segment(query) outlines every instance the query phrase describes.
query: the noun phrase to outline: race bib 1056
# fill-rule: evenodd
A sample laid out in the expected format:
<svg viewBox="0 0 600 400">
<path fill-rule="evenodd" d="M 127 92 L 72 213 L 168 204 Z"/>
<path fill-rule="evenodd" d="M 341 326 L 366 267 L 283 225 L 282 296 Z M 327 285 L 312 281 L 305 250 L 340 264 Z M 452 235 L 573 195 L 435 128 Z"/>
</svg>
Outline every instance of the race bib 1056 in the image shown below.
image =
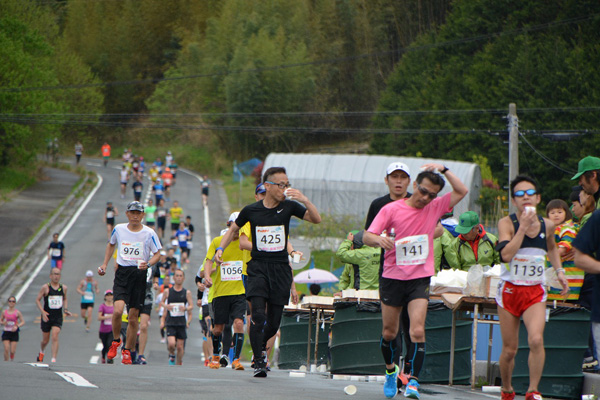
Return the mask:
<svg viewBox="0 0 600 400">
<path fill-rule="evenodd" d="M 221 263 L 221 281 L 240 281 L 242 278 L 243 261 L 229 261 Z"/>
</svg>

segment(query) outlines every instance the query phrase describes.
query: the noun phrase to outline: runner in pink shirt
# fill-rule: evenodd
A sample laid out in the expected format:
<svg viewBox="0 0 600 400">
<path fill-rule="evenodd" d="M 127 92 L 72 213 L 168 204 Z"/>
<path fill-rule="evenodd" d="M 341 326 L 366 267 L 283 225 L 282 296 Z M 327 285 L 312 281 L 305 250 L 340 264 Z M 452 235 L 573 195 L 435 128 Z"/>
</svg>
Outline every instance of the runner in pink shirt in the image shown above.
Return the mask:
<svg viewBox="0 0 600 400">
<path fill-rule="evenodd" d="M 458 177 L 441 164 L 425 164 L 413 184 L 413 195 L 407 199 L 401 199 L 390 203 L 381 209 L 364 235 L 363 241 L 366 245 L 385 249 L 384 269 L 379 285 L 382 313 L 383 327 L 381 342 L 381 347 L 386 365 L 386 380 L 384 386 L 384 393 L 389 399 L 397 394 L 397 377 L 400 370 L 393 360 L 396 350 L 396 338 L 399 327 L 399 317 L 403 307 L 408 307 L 410 323 L 410 335 L 412 343 L 407 355 L 407 361 L 410 365 L 410 379 L 405 391 L 405 397 L 416 399 L 420 398 L 418 378 L 425 357 L 425 323 L 429 294 L 430 277 L 434 274 L 433 239 L 436 226 L 441 216 L 451 210 L 469 191 Z M 443 189 L 445 182 L 442 176 L 434 171 L 442 173 L 453 188 L 452 192 L 438 198 L 438 193 Z"/>
</svg>

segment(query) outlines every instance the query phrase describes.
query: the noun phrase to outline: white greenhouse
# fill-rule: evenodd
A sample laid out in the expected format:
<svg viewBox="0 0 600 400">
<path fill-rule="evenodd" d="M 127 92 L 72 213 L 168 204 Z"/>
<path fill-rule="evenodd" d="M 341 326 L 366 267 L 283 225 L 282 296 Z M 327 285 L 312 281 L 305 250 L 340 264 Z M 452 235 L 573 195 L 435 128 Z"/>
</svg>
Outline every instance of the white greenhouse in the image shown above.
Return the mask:
<svg viewBox="0 0 600 400">
<path fill-rule="evenodd" d="M 455 217 L 466 211 L 471 210 L 480 214 L 480 207 L 477 203 L 482 182 L 480 167 L 474 163 L 435 159 L 394 156 L 349 154 L 270 153 L 264 162 L 263 173 L 268 167 L 280 166 L 285 167 L 292 186 L 302 191 L 315 205 L 320 213 L 332 215 L 347 215 L 364 222 L 370 203 L 376 198 L 388 193 L 388 189 L 384 182 L 386 168 L 390 163 L 399 161 L 407 164 L 411 172 L 411 180 L 414 181 L 422 165 L 433 162 L 444 164 L 457 175 L 468 188 L 470 193 L 455 207 L 454 213 Z M 441 194 L 451 191 L 451 186 L 447 182 Z M 408 190 L 413 193 L 412 182 Z"/>
</svg>

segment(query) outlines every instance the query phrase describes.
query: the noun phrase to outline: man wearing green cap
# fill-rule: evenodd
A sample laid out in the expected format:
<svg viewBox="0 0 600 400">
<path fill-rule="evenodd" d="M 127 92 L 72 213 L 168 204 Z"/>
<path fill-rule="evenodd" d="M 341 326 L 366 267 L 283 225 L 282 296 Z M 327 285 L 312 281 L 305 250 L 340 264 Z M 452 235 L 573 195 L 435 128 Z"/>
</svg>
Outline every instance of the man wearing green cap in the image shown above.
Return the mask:
<svg viewBox="0 0 600 400">
<path fill-rule="evenodd" d="M 460 235 L 452 241 L 452 245 L 445 251 L 445 256 L 449 265 L 453 268 L 467 271 L 470 267 L 476 264 L 493 266 L 492 265 L 500 263 L 499 253 L 495 249 L 497 238 L 493 235 L 486 232 L 483 226 L 479 222 L 479 218 L 476 212 L 472 211 L 468 211 L 460 215 L 458 224 L 455 229 Z"/>
<path fill-rule="evenodd" d="M 570 179 L 574 180 L 578 180 L 579 185 L 581 185 L 584 192 L 590 195 L 593 195 L 596 203 L 596 209 L 600 208 L 600 158 L 591 156 L 587 156 L 579 161 L 578 166 L 578 172 Z"/>
</svg>

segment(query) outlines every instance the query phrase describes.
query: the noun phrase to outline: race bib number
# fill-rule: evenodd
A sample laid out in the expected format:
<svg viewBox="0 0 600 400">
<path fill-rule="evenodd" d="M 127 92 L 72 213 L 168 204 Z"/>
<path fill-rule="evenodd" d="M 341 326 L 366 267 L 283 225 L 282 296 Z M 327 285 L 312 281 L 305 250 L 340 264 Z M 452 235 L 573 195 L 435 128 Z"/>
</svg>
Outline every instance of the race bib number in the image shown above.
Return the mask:
<svg viewBox="0 0 600 400">
<path fill-rule="evenodd" d="M 51 253 L 53 257 L 60 257 L 62 254 L 62 250 L 60 249 L 52 249 L 52 252 Z"/>
<path fill-rule="evenodd" d="M 396 257 L 396 265 L 418 265 L 426 263 L 429 253 L 429 244 L 427 235 L 416 235 L 414 236 L 405 237 L 395 241 Z"/>
<path fill-rule="evenodd" d="M 106 214 L 106 218 L 114 218 L 114 212 L 112 211 L 108 211 Z"/>
<path fill-rule="evenodd" d="M 55 296 L 48 296 L 48 304 L 49 308 L 54 310 L 58 309 L 61 309 L 63 305 L 63 296 L 59 296 L 53 295 Z"/>
<path fill-rule="evenodd" d="M 16 331 L 17 325 L 16 327 L 15 321 L 6 321 L 6 325 L 4 327 L 4 331 L 6 331 L 11 332 Z"/>
<path fill-rule="evenodd" d="M 94 299 L 94 297 L 93 292 L 86 291 L 85 293 L 84 291 L 83 299 L 87 301 L 93 301 Z"/>
<path fill-rule="evenodd" d="M 104 320 L 104 324 L 107 325 L 113 326 L 112 325 L 112 314 L 105 314 L 105 317 L 109 317 L 108 318 Z"/>
<path fill-rule="evenodd" d="M 143 260 L 143 242 L 128 242 L 122 241 L 120 248 L 120 255 L 123 260 L 128 261 L 132 261 Z"/>
<path fill-rule="evenodd" d="M 171 179 L 169 178 L 165 178 L 164 181 L 165 185 L 171 185 Z"/>
<path fill-rule="evenodd" d="M 190 240 L 187 244 L 188 245 L 188 249 L 192 249 L 193 248 L 193 244 Z"/>
<path fill-rule="evenodd" d="M 545 255 L 530 255 L 516 254 L 511 261 L 509 266 L 510 268 L 510 278 L 512 283 L 519 284 L 532 285 L 544 283 L 545 263 Z"/>
<path fill-rule="evenodd" d="M 283 224 L 278 226 L 262 226 L 256 227 L 256 241 L 258 251 L 273 252 L 278 252 L 284 250 L 285 246 L 285 230 Z"/>
<path fill-rule="evenodd" d="M 243 261 L 230 261 L 228 262 L 223 262 L 221 265 L 221 281 L 240 281 L 242 278 Z"/>
<path fill-rule="evenodd" d="M 172 303 L 173 309 L 169 311 L 171 317 L 180 317 L 184 316 L 185 312 L 185 304 L 183 303 Z"/>
<path fill-rule="evenodd" d="M 181 235 L 178 235 L 178 240 L 181 242 L 185 242 L 187 239 L 187 235 L 183 234 L 179 234 Z"/>
<path fill-rule="evenodd" d="M 162 210 L 159 210 L 158 213 L 158 217 L 165 217 L 166 215 L 166 211 Z M 157 190 L 157 194 L 159 194 L 158 191 Z M 161 193 L 159 193 L 162 194 L 162 190 Z"/>
</svg>

